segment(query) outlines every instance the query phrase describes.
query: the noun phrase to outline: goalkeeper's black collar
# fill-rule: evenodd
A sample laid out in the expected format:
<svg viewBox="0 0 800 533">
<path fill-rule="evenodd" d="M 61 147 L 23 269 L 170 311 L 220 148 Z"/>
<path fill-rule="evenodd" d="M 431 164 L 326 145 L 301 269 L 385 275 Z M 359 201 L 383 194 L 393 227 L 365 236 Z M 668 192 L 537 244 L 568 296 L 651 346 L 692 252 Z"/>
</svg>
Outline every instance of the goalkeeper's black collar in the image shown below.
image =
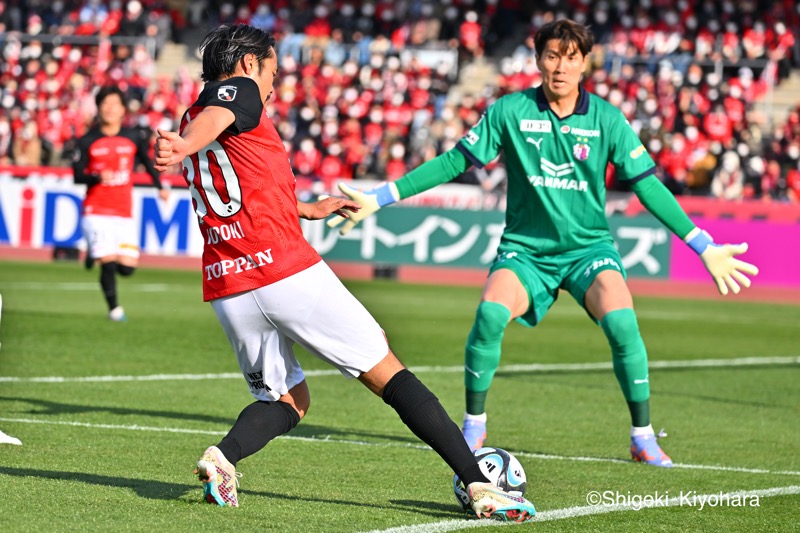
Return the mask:
<svg viewBox="0 0 800 533">
<path fill-rule="evenodd" d="M 579 86 L 579 98 L 575 110 L 572 114 L 585 115 L 589 112 L 589 102 L 590 100 L 588 91 L 583 86 Z M 538 86 L 535 91 L 536 102 L 539 110 L 543 112 L 550 109 L 550 104 L 546 97 L 545 93 L 541 86 Z"/>
</svg>

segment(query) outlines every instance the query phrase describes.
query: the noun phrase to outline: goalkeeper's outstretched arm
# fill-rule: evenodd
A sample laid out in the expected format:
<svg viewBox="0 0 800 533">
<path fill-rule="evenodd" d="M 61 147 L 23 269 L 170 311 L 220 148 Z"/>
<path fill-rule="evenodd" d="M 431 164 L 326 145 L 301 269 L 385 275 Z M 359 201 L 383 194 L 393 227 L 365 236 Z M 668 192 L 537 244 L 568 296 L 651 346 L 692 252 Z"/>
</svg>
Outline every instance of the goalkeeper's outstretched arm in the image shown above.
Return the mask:
<svg viewBox="0 0 800 533">
<path fill-rule="evenodd" d="M 455 148 L 424 163 L 395 182 L 388 182 L 367 191 L 361 191 L 353 188 L 343 183 L 338 184 L 341 192 L 362 206 L 360 211 L 350 214 L 349 218 L 337 216 L 328 220 L 327 225 L 332 228 L 341 225 L 339 231 L 341 235 L 345 235 L 358 223 L 383 207 L 430 189 L 440 184 L 448 182 L 465 172 L 471 165 L 462 152 Z"/>
<path fill-rule="evenodd" d="M 633 190 L 644 206 L 669 229 L 681 238 L 698 254 L 717 285 L 719 293 L 726 296 L 730 289 L 735 295 L 740 292 L 741 286 L 750 287 L 751 281 L 745 274 L 753 276 L 758 275 L 758 267 L 734 258 L 748 250 L 748 243 L 716 245 L 708 233 L 695 226 L 674 197 L 655 175 L 651 175 L 633 184 Z"/>
</svg>

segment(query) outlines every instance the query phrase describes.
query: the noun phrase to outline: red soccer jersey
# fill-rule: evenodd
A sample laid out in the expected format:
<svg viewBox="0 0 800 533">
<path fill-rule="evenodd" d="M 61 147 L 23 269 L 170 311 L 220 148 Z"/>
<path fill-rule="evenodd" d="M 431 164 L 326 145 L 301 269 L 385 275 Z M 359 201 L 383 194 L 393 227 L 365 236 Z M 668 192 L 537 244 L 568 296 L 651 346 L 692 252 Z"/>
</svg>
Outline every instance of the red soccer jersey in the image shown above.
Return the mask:
<svg viewBox="0 0 800 533">
<path fill-rule="evenodd" d="M 202 259 L 203 267 L 203 292 L 205 301 L 258 288 L 282 280 L 319 262 L 321 258 L 305 239 L 300 226 L 295 191 L 295 180 L 285 148 L 274 126 L 266 114 L 255 82 L 248 78 L 237 77 L 207 84 L 195 103 L 187 111 L 181 122 L 181 131 L 207 106 L 220 106 L 232 110 L 236 120 L 216 140 L 184 161 L 184 175 L 189 185 L 201 232 L 205 242 Z"/>
<path fill-rule="evenodd" d="M 85 135 L 78 140 L 73 166 L 74 182 L 89 184 L 83 204 L 83 215 L 102 215 L 128 217 L 132 217 L 132 199 L 133 183 L 132 174 L 137 162 L 143 163 L 156 186 L 161 187 L 158 175 L 149 156 L 149 140 L 146 133 L 129 128 L 122 128 L 117 135 L 107 136 L 102 134 L 98 127 L 94 127 Z M 105 170 L 111 170 L 114 174 L 114 179 L 106 183 L 99 182 L 99 174 Z"/>
</svg>

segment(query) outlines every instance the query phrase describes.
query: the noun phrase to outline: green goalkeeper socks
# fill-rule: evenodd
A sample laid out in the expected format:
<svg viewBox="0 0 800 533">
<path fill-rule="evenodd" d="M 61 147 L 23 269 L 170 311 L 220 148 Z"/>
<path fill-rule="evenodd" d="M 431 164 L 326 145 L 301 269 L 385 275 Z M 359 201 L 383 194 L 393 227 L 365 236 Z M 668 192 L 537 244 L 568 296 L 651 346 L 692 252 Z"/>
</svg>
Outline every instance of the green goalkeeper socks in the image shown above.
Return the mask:
<svg viewBox="0 0 800 533">
<path fill-rule="evenodd" d="M 637 427 L 646 427 L 650 425 L 650 404 L 649 399 L 641 402 L 627 402 L 631 416 L 632 426 Z"/>
<path fill-rule="evenodd" d="M 468 338 L 465 353 L 465 381 L 467 405 L 466 409 L 467 413 L 477 415 L 485 412 L 485 401 L 491 382 L 500 362 L 502 338 L 511 316 L 510 310 L 504 306 L 494 302 L 484 301 L 479 304 L 473 326 Z"/>
<path fill-rule="evenodd" d="M 466 412 L 471 415 L 479 415 L 485 413 L 485 407 L 488 391 L 474 392 L 466 389 Z"/>
<path fill-rule="evenodd" d="M 639 427 L 647 426 L 650 422 L 649 417 L 649 402 L 650 392 L 646 350 L 640 334 L 636 316 L 633 309 L 627 308 L 613 311 L 606 314 L 599 323 L 608 339 L 612 353 L 614 371 L 630 409 L 632 418 L 632 425 Z"/>
</svg>

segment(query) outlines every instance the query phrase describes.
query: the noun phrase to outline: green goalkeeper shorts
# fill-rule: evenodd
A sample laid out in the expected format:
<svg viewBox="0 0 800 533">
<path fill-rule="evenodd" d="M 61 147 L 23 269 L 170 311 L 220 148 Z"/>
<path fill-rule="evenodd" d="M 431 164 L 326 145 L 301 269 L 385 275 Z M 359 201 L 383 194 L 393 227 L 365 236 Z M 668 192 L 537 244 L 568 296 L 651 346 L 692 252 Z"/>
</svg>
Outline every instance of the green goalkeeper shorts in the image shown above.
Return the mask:
<svg viewBox="0 0 800 533">
<path fill-rule="evenodd" d="M 597 275 L 604 270 L 618 270 L 626 279 L 626 274 L 619 253 L 611 243 L 603 242 L 579 249 L 554 255 L 536 255 L 519 252 L 502 252 L 491 266 L 490 274 L 500 269 L 509 269 L 515 273 L 527 291 L 529 299 L 529 308 L 517 321 L 527 326 L 532 327 L 539 323 L 556 300 L 561 289 L 568 291 L 585 310 L 584 300 L 585 294 Z M 596 322 L 593 316 L 588 315 Z"/>
</svg>

